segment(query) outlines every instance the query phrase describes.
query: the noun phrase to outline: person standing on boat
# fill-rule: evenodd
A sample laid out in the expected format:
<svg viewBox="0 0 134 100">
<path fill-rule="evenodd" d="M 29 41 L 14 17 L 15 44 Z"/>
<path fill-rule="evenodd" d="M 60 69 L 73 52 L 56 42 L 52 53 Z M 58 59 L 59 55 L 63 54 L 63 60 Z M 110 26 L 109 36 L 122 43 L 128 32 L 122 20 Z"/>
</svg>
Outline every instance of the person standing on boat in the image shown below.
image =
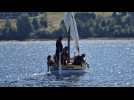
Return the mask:
<svg viewBox="0 0 134 100">
<path fill-rule="evenodd" d="M 60 57 L 63 50 L 63 46 L 62 41 L 63 38 L 61 37 L 60 36 L 56 42 L 56 55 L 55 53 L 56 59 L 56 63 L 58 66 L 59 62 L 59 57 Z"/>
</svg>

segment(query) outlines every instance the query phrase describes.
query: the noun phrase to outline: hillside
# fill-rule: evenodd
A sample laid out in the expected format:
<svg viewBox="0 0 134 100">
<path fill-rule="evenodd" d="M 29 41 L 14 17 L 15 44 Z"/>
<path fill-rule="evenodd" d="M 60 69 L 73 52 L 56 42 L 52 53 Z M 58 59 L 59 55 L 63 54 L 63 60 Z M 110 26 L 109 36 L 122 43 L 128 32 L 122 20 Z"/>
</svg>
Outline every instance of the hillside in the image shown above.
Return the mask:
<svg viewBox="0 0 134 100">
<path fill-rule="evenodd" d="M 56 30 L 59 29 L 60 24 L 62 19 L 63 19 L 64 15 L 64 13 L 62 12 L 47 12 L 47 18 L 48 26 L 48 30 L 51 32 Z"/>
<path fill-rule="evenodd" d="M 48 30 L 51 31 L 57 30 L 59 27 L 61 20 L 63 20 L 64 16 L 64 12 L 47 12 L 47 16 L 48 20 L 47 18 L 48 22 Z M 96 12 L 96 15 L 99 16 L 99 15 L 102 16 L 111 16 L 112 12 L 103 12 L 105 13 L 101 12 Z"/>
<path fill-rule="evenodd" d="M 21 40 L 30 39 L 54 39 L 64 34 L 66 34 L 65 31 L 65 27 L 63 21 L 62 23 L 64 16 L 64 12 L 38 12 L 34 13 L 30 12 L 25 12 L 14 14 L 14 12 L 7 14 L 9 13 L 1 13 L 0 11 L 0 39 L 23 39 Z M 106 37 L 110 38 L 117 37 L 134 37 L 134 13 L 132 12 L 76 12 L 76 16 L 75 17 L 77 25 L 80 38 L 99 37 Z M 13 13 L 13 17 L 12 15 Z"/>
<path fill-rule="evenodd" d="M 59 29 L 59 28 L 61 21 L 62 19 L 63 21 L 64 16 L 64 12 L 47 12 L 47 18 L 48 26 L 47 30 L 51 32 L 55 31 L 55 30 Z M 0 29 L 3 29 L 5 24 L 5 20 L 6 20 L 7 16 L 11 16 L 12 13 L 12 16 L 14 17 L 10 17 L 15 19 L 11 19 L 11 23 L 13 28 L 16 28 L 16 19 L 14 18 L 17 18 L 18 14 L 19 13 L 15 14 L 14 13 L 14 12 L 11 13 L 11 11 L 8 15 L 6 12 L 4 16 L 3 12 L 2 15 L 0 12 L 0 17 L 1 15 L 0 20 Z M 105 16 L 110 16 L 111 14 L 111 12 L 103 12 L 105 13 L 101 12 L 96 12 L 96 15 Z M 5 19 L 4 18 L 5 16 Z"/>
</svg>

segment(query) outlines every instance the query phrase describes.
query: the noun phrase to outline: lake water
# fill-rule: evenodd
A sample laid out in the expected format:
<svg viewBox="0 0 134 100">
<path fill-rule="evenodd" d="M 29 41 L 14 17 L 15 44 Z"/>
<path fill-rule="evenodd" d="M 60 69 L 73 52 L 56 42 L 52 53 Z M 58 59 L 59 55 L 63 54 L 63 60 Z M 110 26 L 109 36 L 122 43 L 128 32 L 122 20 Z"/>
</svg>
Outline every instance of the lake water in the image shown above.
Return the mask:
<svg viewBox="0 0 134 100">
<path fill-rule="evenodd" d="M 19 42 L 14 41 L 10 42 L 0 42 L 0 86 L 3 87 L 44 87 L 46 86 L 53 87 L 51 86 L 58 87 L 62 86 L 67 87 L 74 87 L 72 86 L 81 87 L 90 87 L 94 86 L 99 87 L 108 87 L 106 86 L 114 87 L 119 86 L 123 87 L 126 86 L 130 86 L 128 87 L 134 86 L 134 40 L 81 40 L 80 43 L 80 47 L 81 53 L 85 53 L 87 56 L 89 65 L 90 63 L 90 67 L 84 75 L 76 76 L 63 77 L 58 79 L 53 75 L 47 75 L 47 70 L 46 59 L 48 54 L 54 54 L 55 50 L 55 41 L 41 41 Z M 71 55 L 74 55 L 75 49 L 73 48 L 75 44 L 71 43 Z M 68 44 L 64 40 L 64 45 Z"/>
</svg>

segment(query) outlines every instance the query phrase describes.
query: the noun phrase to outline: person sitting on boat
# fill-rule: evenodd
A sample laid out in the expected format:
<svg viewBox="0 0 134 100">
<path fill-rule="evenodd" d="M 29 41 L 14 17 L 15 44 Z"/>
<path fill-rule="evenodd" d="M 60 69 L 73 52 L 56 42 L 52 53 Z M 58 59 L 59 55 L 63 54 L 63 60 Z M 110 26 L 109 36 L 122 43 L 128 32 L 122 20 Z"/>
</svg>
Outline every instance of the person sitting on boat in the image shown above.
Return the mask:
<svg viewBox="0 0 134 100">
<path fill-rule="evenodd" d="M 59 57 L 62 52 L 63 48 L 62 40 L 62 36 L 61 38 L 60 36 L 56 42 L 56 51 L 55 56 L 56 60 L 55 58 L 56 62 L 57 66 L 59 63 Z"/>
<path fill-rule="evenodd" d="M 75 56 L 74 59 L 73 65 L 81 65 L 81 56 L 79 55 L 77 56 Z"/>
<path fill-rule="evenodd" d="M 65 49 L 64 47 L 61 55 L 61 63 L 62 65 L 66 65 L 68 63 L 69 57 L 68 51 L 68 47 L 66 45 Z"/>
<path fill-rule="evenodd" d="M 51 66 L 55 64 L 55 63 L 52 59 L 51 55 L 50 54 L 47 58 L 47 62 L 48 66 Z"/>
<path fill-rule="evenodd" d="M 86 61 L 85 60 L 85 56 L 87 55 L 83 54 L 81 56 L 81 63 L 85 63 Z"/>
<path fill-rule="evenodd" d="M 85 63 L 84 57 L 85 59 L 85 54 L 80 55 L 82 56 L 79 55 L 74 57 L 74 61 L 73 64 L 76 65 L 83 65 L 81 64 Z"/>
</svg>

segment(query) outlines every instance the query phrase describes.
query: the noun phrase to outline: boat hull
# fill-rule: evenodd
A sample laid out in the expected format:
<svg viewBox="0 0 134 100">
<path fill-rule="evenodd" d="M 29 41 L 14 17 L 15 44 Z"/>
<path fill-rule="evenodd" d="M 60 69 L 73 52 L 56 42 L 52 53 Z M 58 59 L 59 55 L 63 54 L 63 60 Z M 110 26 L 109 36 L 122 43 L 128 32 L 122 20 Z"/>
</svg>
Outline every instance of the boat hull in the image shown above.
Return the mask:
<svg viewBox="0 0 134 100">
<path fill-rule="evenodd" d="M 81 65 L 83 66 L 79 65 L 68 65 L 64 66 L 61 66 L 61 68 L 55 68 L 55 66 L 51 66 L 50 70 L 51 74 L 58 75 L 66 76 L 75 75 L 84 75 L 82 74 L 86 73 L 86 65 Z"/>
</svg>

